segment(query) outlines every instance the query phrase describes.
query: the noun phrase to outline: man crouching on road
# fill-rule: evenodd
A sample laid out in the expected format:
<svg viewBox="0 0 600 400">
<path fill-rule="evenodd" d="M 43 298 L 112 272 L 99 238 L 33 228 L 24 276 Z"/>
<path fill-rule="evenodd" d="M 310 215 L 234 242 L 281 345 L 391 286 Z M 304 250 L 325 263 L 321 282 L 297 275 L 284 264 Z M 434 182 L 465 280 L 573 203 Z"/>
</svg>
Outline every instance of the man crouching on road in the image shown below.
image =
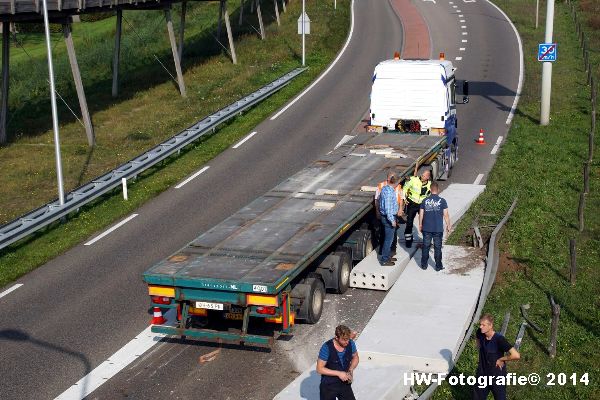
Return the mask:
<svg viewBox="0 0 600 400">
<path fill-rule="evenodd" d="M 355 343 L 352 339 L 355 335 L 347 326 L 339 325 L 335 330 L 335 337 L 329 340 L 323 344 L 320 350 L 317 362 L 316 371 L 321 374 L 320 393 L 320 400 L 356 400 L 351 387 L 353 372 L 359 362 L 359 358 Z"/>
</svg>

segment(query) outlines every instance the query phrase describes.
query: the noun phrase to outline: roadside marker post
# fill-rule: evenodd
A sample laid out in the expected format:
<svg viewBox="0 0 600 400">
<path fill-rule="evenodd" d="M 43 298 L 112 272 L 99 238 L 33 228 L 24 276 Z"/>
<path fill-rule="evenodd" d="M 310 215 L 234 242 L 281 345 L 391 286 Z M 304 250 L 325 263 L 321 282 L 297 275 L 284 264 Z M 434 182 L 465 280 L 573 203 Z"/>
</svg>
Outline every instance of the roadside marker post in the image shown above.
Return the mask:
<svg viewBox="0 0 600 400">
<path fill-rule="evenodd" d="M 540 125 L 544 126 L 549 124 L 551 92 L 552 62 L 556 61 L 557 48 L 556 43 L 552 43 L 554 11 L 554 0 L 548 0 L 547 3 L 546 28 L 545 35 L 545 43 L 539 45 L 538 52 L 538 60 L 543 62 L 542 69 L 541 109 L 540 118 Z"/>
</svg>

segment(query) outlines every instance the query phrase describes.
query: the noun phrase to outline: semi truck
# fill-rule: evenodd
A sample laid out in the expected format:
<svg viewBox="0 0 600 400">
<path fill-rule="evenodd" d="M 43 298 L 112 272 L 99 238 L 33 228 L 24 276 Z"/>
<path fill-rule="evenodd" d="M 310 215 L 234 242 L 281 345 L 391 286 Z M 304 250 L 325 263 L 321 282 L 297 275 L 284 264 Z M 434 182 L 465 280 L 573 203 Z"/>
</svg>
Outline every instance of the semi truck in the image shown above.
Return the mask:
<svg viewBox="0 0 600 400">
<path fill-rule="evenodd" d="M 269 345 L 278 335 L 289 335 L 298 321 L 314 325 L 320 318 L 326 293 L 343 293 L 349 288 L 352 266 L 368 255 L 376 245 L 374 230 L 376 225 L 373 213 L 373 196 L 378 182 L 385 180 L 388 171 L 395 171 L 399 177 L 408 177 L 424 165 L 431 167 L 434 178 L 443 177 L 447 164 L 448 136 L 439 132 L 397 133 L 399 132 L 363 132 L 279 184 L 191 242 L 180 250 L 148 269 L 143 275 L 154 310 L 175 309 L 176 319 L 175 324 L 165 324 L 160 318 L 151 328 L 152 332 L 204 340 L 263 345 Z"/>
</svg>

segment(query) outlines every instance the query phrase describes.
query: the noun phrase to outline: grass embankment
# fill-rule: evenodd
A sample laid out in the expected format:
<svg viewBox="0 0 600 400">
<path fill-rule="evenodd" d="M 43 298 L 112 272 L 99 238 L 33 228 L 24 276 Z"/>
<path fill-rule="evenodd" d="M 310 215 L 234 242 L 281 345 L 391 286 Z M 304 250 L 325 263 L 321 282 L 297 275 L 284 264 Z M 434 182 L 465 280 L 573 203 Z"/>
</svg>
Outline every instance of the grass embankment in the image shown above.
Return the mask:
<svg viewBox="0 0 600 400">
<path fill-rule="evenodd" d="M 89 105 L 95 111 L 92 115 L 98 145 L 89 150 L 83 127 L 76 121 L 62 124 L 60 132 L 66 191 L 76 187 L 128 160 L 207 115 L 238 99 L 300 65 L 301 49 L 296 20 L 302 3 L 292 2 L 281 16 L 281 27 L 274 22 L 273 2 L 262 3 L 263 17 L 266 21 L 266 40 L 262 42 L 249 24 L 258 28 L 256 14 L 243 13 L 247 33 L 237 33 L 236 48 L 239 65 L 233 65 L 226 54 L 221 53 L 213 37 L 217 15 L 217 3 L 188 4 L 184 67 L 188 98 L 181 98 L 175 85 L 153 58 L 154 53 L 173 71 L 168 42 L 155 39 L 166 35 L 162 15 L 140 12 L 125 12 L 124 37 L 131 41 L 122 51 L 122 93 L 117 100 L 111 99 L 110 67 L 113 38 L 107 26 L 114 25 L 114 18 L 93 23 L 89 30 L 82 23 L 75 26 L 75 40 Z M 65 224 L 58 225 L 0 252 L 0 288 L 73 246 L 128 213 L 191 173 L 245 135 L 255 126 L 306 86 L 330 63 L 345 40 L 349 27 L 349 1 L 339 1 L 336 11 L 330 2 L 308 3 L 307 10 L 311 18 L 311 34 L 307 39 L 306 63 L 311 68 L 272 97 L 218 130 L 216 134 L 141 176 L 129 186 L 129 201 L 123 201 L 120 193 L 112 194 L 83 209 Z M 20 133 L 39 126 L 28 120 L 28 128 L 14 127 L 18 137 L 8 146 L 0 149 L 0 164 L 3 168 L 0 178 L 0 221 L 7 221 L 56 197 L 56 183 L 49 109 L 41 122 L 46 130 L 26 135 Z M 39 105 L 24 103 L 16 114 L 38 115 L 32 110 L 49 106 L 40 94 Z M 27 67 L 27 59 L 13 57 L 13 71 Z M 67 98 L 76 99 L 73 87 L 64 88 Z M 232 12 L 232 25 L 236 30 L 238 13 Z M 68 118 L 68 111 L 61 110 L 61 122 Z M 61 58 L 60 42 L 54 57 Z M 137 33 L 126 30 L 134 25 Z M 30 49 L 44 44 L 32 43 Z M 144 55 L 145 62 L 140 61 L 140 52 Z M 17 80 L 15 71 L 11 79 Z"/>
<path fill-rule="evenodd" d="M 452 240 L 462 243 L 474 218 L 480 216 L 479 225 L 495 224 L 505 214 L 514 198 L 518 196 L 518 204 L 501 239 L 501 263 L 495 283 L 483 311 L 491 313 L 497 318 L 496 330 L 500 328 L 505 311 L 512 315 L 506 336 L 513 344 L 522 320 L 518 306 L 530 303 L 529 317 L 543 329 L 543 334 L 527 329 L 521 349 L 521 361 L 509 363 L 509 371 L 522 375 L 536 372 L 542 377 L 539 386 L 512 386 L 508 388 L 508 397 L 514 399 L 600 399 L 600 368 L 597 351 L 600 339 L 600 171 L 597 152 L 591 167 L 590 194 L 586 196 L 584 232 L 578 232 L 577 210 L 579 195 L 583 188 L 582 170 L 588 154 L 588 137 L 591 121 L 590 88 L 587 84 L 581 51 L 566 3 L 556 2 L 554 41 L 559 43 L 559 60 L 554 64 L 552 82 L 551 124 L 545 127 L 539 126 L 541 66 L 536 60 L 537 44 L 543 41 L 545 12 L 541 12 L 540 29 L 534 30 L 535 4 L 516 0 L 496 0 L 497 4 L 508 14 L 517 27 L 523 40 L 526 73 L 522 97 L 510 132 L 487 182 L 487 187 L 459 226 Z M 547 351 L 550 333 L 550 311 L 548 295 L 552 295 L 561 307 L 560 323 L 556 358 L 550 358 Z M 477 363 L 477 350 L 472 340 L 463 353 L 453 374 L 474 375 Z M 452 387 L 445 383 L 435 394 L 434 399 L 470 399 L 470 388 Z M 600 24 L 585 25 L 589 33 L 593 67 L 597 78 L 600 45 L 598 41 Z M 577 240 L 577 281 L 573 287 L 569 282 L 569 262 L 568 241 L 571 237 Z M 556 379 L 553 386 L 546 386 L 549 373 L 565 373 L 568 381 L 562 387 Z M 597 19 L 597 14 L 590 14 L 587 2 L 581 15 L 585 21 Z M 585 386 L 578 378 L 589 373 L 589 385 Z M 572 373 L 577 373 L 577 385 L 571 382 Z M 545 10 L 545 4 L 541 3 L 540 10 Z"/>
</svg>

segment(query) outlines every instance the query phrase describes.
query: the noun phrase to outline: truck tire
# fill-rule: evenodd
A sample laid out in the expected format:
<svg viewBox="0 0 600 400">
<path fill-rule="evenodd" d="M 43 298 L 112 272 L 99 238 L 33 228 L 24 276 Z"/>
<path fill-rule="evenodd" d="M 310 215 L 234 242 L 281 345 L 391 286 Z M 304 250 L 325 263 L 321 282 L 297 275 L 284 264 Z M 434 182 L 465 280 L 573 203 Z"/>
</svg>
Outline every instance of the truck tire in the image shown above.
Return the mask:
<svg viewBox="0 0 600 400">
<path fill-rule="evenodd" d="M 325 295 L 325 288 L 322 281 L 320 279 L 312 277 L 308 277 L 304 283 L 310 287 L 308 294 L 308 296 L 305 300 L 306 306 L 306 313 L 305 322 L 309 324 L 313 324 L 317 323 L 321 316 L 323 308 L 323 303 Z"/>
<path fill-rule="evenodd" d="M 344 244 L 345 247 L 349 247 L 352 251 L 352 257 L 353 261 L 360 261 L 366 257 L 374 248 L 373 244 L 372 233 L 370 229 L 365 229 L 361 228 L 351 233 L 350 235 Z"/>
<path fill-rule="evenodd" d="M 341 294 L 345 293 L 348 289 L 350 285 L 350 278 L 352 267 L 352 259 L 350 251 L 340 251 L 333 254 L 339 255 L 339 261 L 336 263 L 334 272 L 336 277 L 336 286 L 334 289 L 335 293 Z"/>
</svg>

